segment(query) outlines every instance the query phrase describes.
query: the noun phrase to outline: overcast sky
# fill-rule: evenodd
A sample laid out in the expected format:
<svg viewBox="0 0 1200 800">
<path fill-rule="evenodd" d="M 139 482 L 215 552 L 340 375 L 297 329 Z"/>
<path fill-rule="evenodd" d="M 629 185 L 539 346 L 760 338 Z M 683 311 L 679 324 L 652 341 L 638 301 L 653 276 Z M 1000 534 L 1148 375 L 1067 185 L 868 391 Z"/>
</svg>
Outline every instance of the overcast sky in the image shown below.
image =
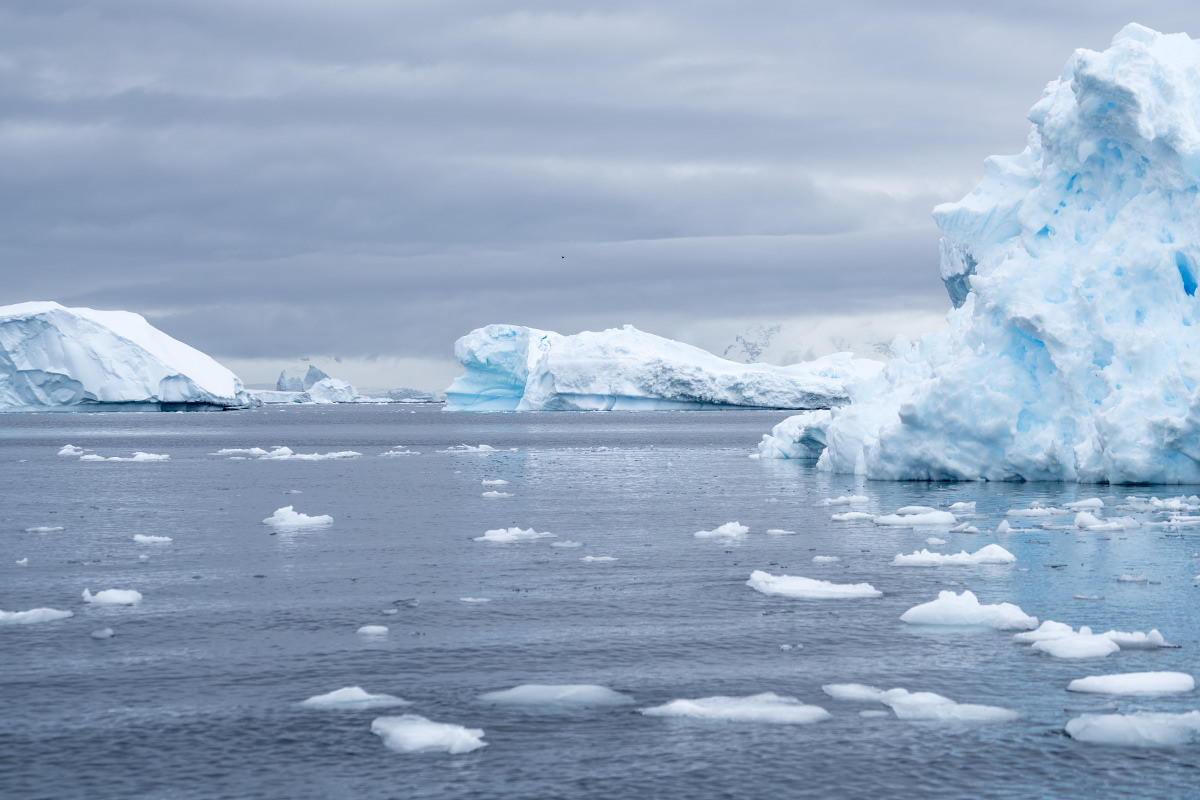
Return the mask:
<svg viewBox="0 0 1200 800">
<path fill-rule="evenodd" d="M 819 314 L 940 313 L 949 306 L 937 275 L 937 232 L 929 210 L 972 189 L 989 154 L 1019 152 L 1029 132 L 1025 114 L 1076 47 L 1103 49 L 1127 21 L 1200 37 L 1200 5 L 1181 2 L 860 0 L 838 2 L 662 0 L 599 3 L 424 0 L 108 0 L 102 3 L 0 1 L 0 304 L 39 299 L 140 312 L 176 338 L 246 370 L 311 354 L 370 360 L 402 372 L 374 384 L 443 388 L 455 338 L 490 322 L 511 322 L 568 333 L 627 324 L 718 350 L 729 330 Z"/>
</svg>

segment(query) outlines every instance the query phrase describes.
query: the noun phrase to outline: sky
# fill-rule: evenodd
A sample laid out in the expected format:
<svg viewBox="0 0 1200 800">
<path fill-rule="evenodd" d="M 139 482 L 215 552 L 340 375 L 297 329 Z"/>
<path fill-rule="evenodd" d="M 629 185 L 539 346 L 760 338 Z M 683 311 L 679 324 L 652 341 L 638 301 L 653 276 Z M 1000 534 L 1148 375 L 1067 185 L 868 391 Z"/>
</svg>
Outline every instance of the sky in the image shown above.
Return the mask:
<svg viewBox="0 0 1200 800">
<path fill-rule="evenodd" d="M 1026 113 L 1075 48 L 1103 49 L 1128 21 L 1200 37 L 1200 8 L 1194 2 L 847 0 L 838 3 L 686 0 L 511 2 L 504 0 L 108 0 L 102 3 L 0 1 L 0 304 L 37 300 L 141 313 L 161 329 L 222 361 L 250 383 L 272 382 L 281 365 L 318 357 L 361 386 L 442 389 L 458 372 L 452 343 L 474 328 L 499 321 L 571 333 L 626 324 L 722 353 L 739 332 L 768 324 L 844 332 L 891 325 L 912 336 L 943 318 L 950 305 L 938 277 L 938 231 L 929 213 L 936 204 L 962 198 L 981 177 L 987 155 L 1020 152 L 1030 131 Z"/>
</svg>

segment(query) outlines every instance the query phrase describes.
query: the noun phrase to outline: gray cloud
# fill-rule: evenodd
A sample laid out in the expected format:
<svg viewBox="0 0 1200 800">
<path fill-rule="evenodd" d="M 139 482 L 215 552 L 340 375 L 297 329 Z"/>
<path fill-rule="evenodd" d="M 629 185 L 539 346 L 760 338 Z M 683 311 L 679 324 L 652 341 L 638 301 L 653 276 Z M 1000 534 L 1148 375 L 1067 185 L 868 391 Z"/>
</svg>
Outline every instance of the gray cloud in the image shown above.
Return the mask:
<svg viewBox="0 0 1200 800">
<path fill-rule="evenodd" d="M 1076 46 L 1100 48 L 1131 19 L 1167 30 L 1199 29 L 1200 14 L 1185 2 L 1007 4 L 848 2 L 831 9 L 815 3 L 619 2 L 586 11 L 555 2 L 173 2 L 118 0 L 98 6 L 50 1 L 0 8 L 0 255 L 7 267 L 0 302 L 44 299 L 140 311 L 169 332 L 216 356 L 284 359 L 315 352 L 357 356 L 447 357 L 454 337 L 495 320 L 573 331 L 630 322 L 669 336 L 707 317 L 773 319 L 832 310 L 944 306 L 930 207 L 969 191 L 989 154 L 1019 151 L 1027 132 L 1024 114 Z"/>
</svg>

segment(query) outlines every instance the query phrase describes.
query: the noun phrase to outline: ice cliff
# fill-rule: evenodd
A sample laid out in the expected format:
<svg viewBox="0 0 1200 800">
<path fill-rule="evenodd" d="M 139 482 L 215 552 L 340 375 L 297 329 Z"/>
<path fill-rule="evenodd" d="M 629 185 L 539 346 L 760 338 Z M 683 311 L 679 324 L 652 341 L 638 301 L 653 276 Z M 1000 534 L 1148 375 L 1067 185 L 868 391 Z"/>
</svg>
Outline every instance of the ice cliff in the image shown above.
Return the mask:
<svg viewBox="0 0 1200 800">
<path fill-rule="evenodd" d="M 54 302 L 30 302 L 0 307 L 0 411 L 29 410 L 95 409 L 129 404 L 131 408 L 237 407 L 253 403 L 235 375 L 208 356 L 152 327 L 141 315 L 123 311 L 102 311 L 85 308 L 66 308 Z"/>
<path fill-rule="evenodd" d="M 1196 295 L 1200 266 L 1200 45 L 1183 34 L 1164 35 L 1133 23 L 1120 31 L 1106 51 L 1077 50 L 1029 113 L 1032 128 L 1026 149 L 1017 156 L 988 158 L 982 183 L 961 201 L 936 207 L 933 218 L 942 230 L 941 275 L 954 305 L 946 331 L 901 348 L 871 389 L 858 392 L 848 407 L 796 416 L 780 424 L 759 446 L 763 457 L 819 456 L 819 468 L 880 479 L 1051 480 L 1090 482 L 1200 482 L 1200 302 Z"/>
<path fill-rule="evenodd" d="M 558 410 L 628 410 L 745 407 L 801 409 L 831 407 L 848 401 L 847 383 L 878 372 L 882 363 L 855 359 L 844 353 L 789 367 L 733 363 L 695 347 L 640 331 L 632 327 L 567 335 L 510 325 L 492 325 L 474 331 L 456 341 L 455 352 L 466 371 L 446 389 L 447 409 L 499 411 Z"/>
</svg>

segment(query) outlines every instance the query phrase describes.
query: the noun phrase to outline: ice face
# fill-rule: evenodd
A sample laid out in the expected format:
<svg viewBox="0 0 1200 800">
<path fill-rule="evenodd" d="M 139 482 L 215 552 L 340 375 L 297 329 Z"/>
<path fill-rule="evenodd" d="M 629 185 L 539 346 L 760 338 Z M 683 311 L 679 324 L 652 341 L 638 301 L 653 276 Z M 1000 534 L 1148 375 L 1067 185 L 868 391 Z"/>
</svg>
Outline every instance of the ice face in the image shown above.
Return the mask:
<svg viewBox="0 0 1200 800">
<path fill-rule="evenodd" d="M 843 404 L 849 399 L 847 384 L 881 370 L 880 362 L 854 358 L 845 353 L 786 367 L 731 362 L 692 346 L 643 332 L 630 326 L 598 332 L 584 332 L 570 336 L 513 325 L 491 325 L 472 332 L 456 341 L 455 352 L 466 371 L 447 388 L 447 409 L 490 411 L 570 410 L 653 410 L 740 407 L 811 409 Z"/>
<path fill-rule="evenodd" d="M 210 357 L 164 334 L 137 314 L 121 311 L 101 311 L 85 308 L 66 308 L 54 302 L 30 302 L 0 307 L 0 410 L 32 410 L 88 408 L 95 404 L 177 404 L 234 407 L 253 404 L 239 379 Z"/>
<path fill-rule="evenodd" d="M 791 418 L 759 447 L 763 457 L 820 456 L 820 468 L 881 479 L 1026 480 L 1171 483 L 1200 482 L 1200 344 L 1193 332 L 1200 321 L 1200 191 L 1200 45 L 1182 34 L 1163 35 L 1135 24 L 1122 29 L 1105 52 L 1078 49 L 1029 114 L 1033 124 L 1026 149 L 1017 156 L 988 158 L 982 183 L 961 201 L 936 207 L 934 217 L 942 231 L 941 274 L 954 305 L 945 331 L 900 348 L 877 383 L 854 395 L 851 406 Z"/>
</svg>

